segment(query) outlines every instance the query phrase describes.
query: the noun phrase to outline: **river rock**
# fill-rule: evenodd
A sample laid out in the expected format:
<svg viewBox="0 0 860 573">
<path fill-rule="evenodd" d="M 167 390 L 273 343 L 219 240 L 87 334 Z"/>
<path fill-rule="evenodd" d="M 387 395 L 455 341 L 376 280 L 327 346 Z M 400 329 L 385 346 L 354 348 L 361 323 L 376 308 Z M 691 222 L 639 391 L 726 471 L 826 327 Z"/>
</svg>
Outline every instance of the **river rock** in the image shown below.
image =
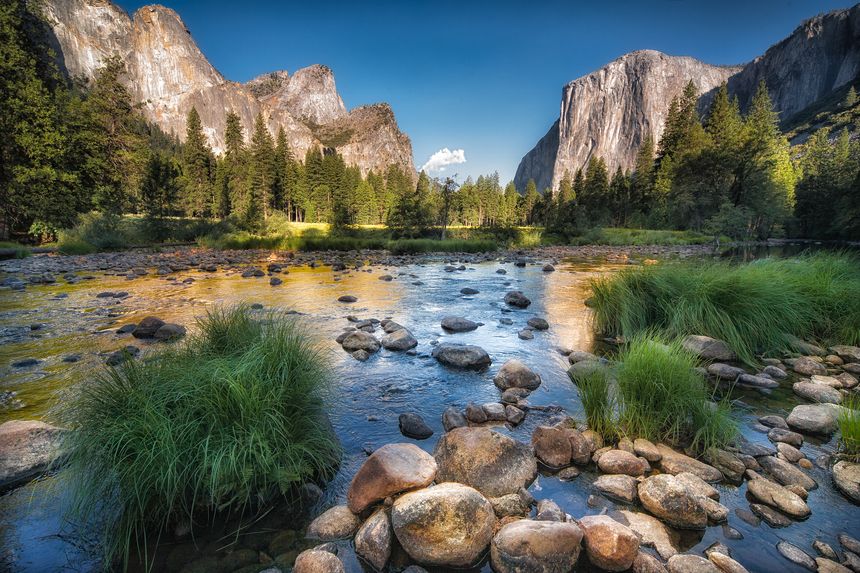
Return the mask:
<svg viewBox="0 0 860 573">
<path fill-rule="evenodd" d="M 434 458 L 413 444 L 399 443 L 385 445 L 376 450 L 363 464 L 351 481 L 347 494 L 348 506 L 353 513 L 359 514 L 375 503 L 395 494 L 414 489 L 425 487 L 433 481 L 437 473 L 437 465 Z"/>
<path fill-rule="evenodd" d="M 789 426 L 796 430 L 807 433 L 830 435 L 837 430 L 838 424 L 838 415 L 840 411 L 840 407 L 832 404 L 813 404 L 811 405 L 799 405 L 794 407 L 786 420 Z"/>
<path fill-rule="evenodd" d="M 790 444 L 782 442 L 778 442 L 776 445 L 779 453 L 784 459 L 795 464 L 804 457 L 802 452 Z"/>
<path fill-rule="evenodd" d="M 795 382 L 792 387 L 794 393 L 813 402 L 839 404 L 842 398 L 839 391 L 825 384 L 809 382 Z"/>
<path fill-rule="evenodd" d="M 856 387 L 859 383 L 857 377 L 853 376 L 847 372 L 843 372 L 835 377 L 840 383 L 843 388 L 847 389 L 851 389 Z"/>
<path fill-rule="evenodd" d="M 496 497 L 516 492 L 522 487 L 528 487 L 537 476 L 537 465 L 533 450 L 530 446 L 487 428 L 471 427 L 455 429 L 445 434 L 439 441 L 434 451 L 434 456 L 438 465 L 437 481 L 454 481 L 474 487 L 487 496 Z"/>
<path fill-rule="evenodd" d="M 786 443 L 799 448 L 803 443 L 803 436 L 796 432 L 779 427 L 773 427 L 768 432 L 768 437 L 771 442 L 776 443 Z"/>
<path fill-rule="evenodd" d="M 549 326 L 548 322 L 545 319 L 537 317 L 532 317 L 527 321 L 527 325 L 536 330 L 541 331 L 548 330 Z"/>
<path fill-rule="evenodd" d="M 765 426 L 772 428 L 775 427 L 779 428 L 788 429 L 788 425 L 783 417 L 775 415 L 766 415 L 758 418 L 758 421 Z"/>
<path fill-rule="evenodd" d="M 852 573 L 852 570 L 847 567 L 827 558 L 820 557 L 816 557 L 815 561 L 818 573 Z"/>
<path fill-rule="evenodd" d="M 597 361 L 600 359 L 592 353 L 584 351 L 580 351 L 574 350 L 568 356 L 568 360 L 570 364 L 574 364 L 578 362 L 587 361 Z"/>
<path fill-rule="evenodd" d="M 531 303 L 530 299 L 529 299 L 520 291 L 509 291 L 504 297 L 504 302 L 510 306 L 521 308 L 527 308 Z"/>
<path fill-rule="evenodd" d="M 838 489 L 856 504 L 860 504 L 860 464 L 843 460 L 836 463 L 832 469 L 832 474 L 833 480 Z"/>
<path fill-rule="evenodd" d="M 737 360 L 737 356 L 728 345 L 723 341 L 705 336 L 695 335 L 689 335 L 682 340 L 682 346 L 687 350 L 704 360 L 717 361 L 733 361 Z"/>
<path fill-rule="evenodd" d="M 675 478 L 685 485 L 692 493 L 718 501 L 719 501 L 720 497 L 719 491 L 708 483 L 696 475 L 688 472 L 682 472 L 675 475 Z"/>
<path fill-rule="evenodd" d="M 372 334 L 358 330 L 348 333 L 341 343 L 344 350 L 351 353 L 357 351 L 362 350 L 370 354 L 377 352 L 380 348 L 380 343 Z"/>
<path fill-rule="evenodd" d="M 449 482 L 405 494 L 397 499 L 391 509 L 391 521 L 396 537 L 409 556 L 420 564 L 444 567 L 468 567 L 474 565 L 484 553 L 491 541 L 496 523 L 496 519 L 491 503 L 476 490 L 465 485 Z"/>
<path fill-rule="evenodd" d="M 837 345 L 829 348 L 830 351 L 840 357 L 844 362 L 853 363 L 860 362 L 860 347 L 843 345 Z"/>
<path fill-rule="evenodd" d="M 667 568 L 670 573 L 721 573 L 719 569 L 710 561 L 702 557 L 688 554 L 680 554 L 674 556 L 667 561 Z"/>
<path fill-rule="evenodd" d="M 0 491 L 22 484 L 46 471 L 58 457 L 60 444 L 64 430 L 40 421 L 32 420 L 11 420 L 0 425 Z"/>
<path fill-rule="evenodd" d="M 564 429 L 571 447 L 571 462 L 577 465 L 586 465 L 590 462 L 592 451 L 592 441 L 587 438 L 584 434 L 573 428 L 565 427 Z"/>
<path fill-rule="evenodd" d="M 810 378 L 810 382 L 814 384 L 822 384 L 834 388 L 838 389 L 843 387 L 842 382 L 836 377 L 830 376 L 814 375 Z"/>
<path fill-rule="evenodd" d="M 754 375 L 745 373 L 738 376 L 738 382 L 739 384 L 756 388 L 761 388 L 770 389 L 779 387 L 779 383 L 769 377 Z"/>
<path fill-rule="evenodd" d="M 812 571 L 816 571 L 817 568 L 814 560 L 808 554 L 798 547 L 785 541 L 780 541 L 777 545 L 777 549 L 784 557 L 792 562 Z"/>
<path fill-rule="evenodd" d="M 681 541 L 681 536 L 677 531 L 667 526 L 658 519 L 648 514 L 623 510 L 619 512 L 627 526 L 639 536 L 642 545 L 653 547 L 663 559 L 668 559 L 677 554 Z"/>
<path fill-rule="evenodd" d="M 785 378 L 789 375 L 783 369 L 778 366 L 774 365 L 768 365 L 763 369 L 763 373 L 776 380 L 780 380 Z"/>
<path fill-rule="evenodd" d="M 358 297 L 351 295 L 343 295 L 338 298 L 338 302 L 347 303 L 354 303 L 358 301 Z"/>
<path fill-rule="evenodd" d="M 809 357 L 804 356 L 797 359 L 794 363 L 792 367 L 794 371 L 805 376 L 820 375 L 827 375 L 826 367 L 821 363 Z"/>
<path fill-rule="evenodd" d="M 711 483 L 720 482 L 723 478 L 722 473 L 714 467 L 699 461 L 686 455 L 676 451 L 662 443 L 657 445 L 657 448 L 662 457 L 660 461 L 660 467 L 663 471 L 672 475 L 683 472 L 689 472 L 694 474 L 701 478 L 705 481 Z"/>
<path fill-rule="evenodd" d="M 592 564 L 606 571 L 624 571 L 630 568 L 636 556 L 639 546 L 639 539 L 631 529 L 605 515 L 592 515 L 581 518 L 579 522 L 584 532 L 584 544 L 587 556 Z"/>
<path fill-rule="evenodd" d="M 659 474 L 645 479 L 638 488 L 639 499 L 645 509 L 670 525 L 682 529 L 703 529 L 707 526 L 708 515 L 698 496 L 693 493 L 679 480 L 668 474 Z"/>
<path fill-rule="evenodd" d="M 492 540 L 490 555 L 490 559 L 493 570 L 497 573 L 568 573 L 574 568 L 580 553 L 580 546 L 583 536 L 581 528 L 574 523 L 565 522 L 539 521 L 525 519 L 508 523 L 501 528 Z"/>
<path fill-rule="evenodd" d="M 636 501 L 637 497 L 637 482 L 634 477 L 626 475 L 616 475 L 606 474 L 598 477 L 593 484 L 599 491 L 608 497 L 628 503 L 632 503 Z"/>
<path fill-rule="evenodd" d="M 557 503 L 549 499 L 542 499 L 537 502 L 536 513 L 535 519 L 542 521 L 550 521 L 563 522 L 567 520 L 564 512 Z"/>
<path fill-rule="evenodd" d="M 746 468 L 745 463 L 732 453 L 719 448 L 710 448 L 705 453 L 705 459 L 715 468 L 722 473 L 725 478 L 736 484 L 741 482 Z"/>
<path fill-rule="evenodd" d="M 780 512 L 766 505 L 754 503 L 750 503 L 750 508 L 753 514 L 765 522 L 773 528 L 787 527 L 793 523 L 792 520 Z"/>
<path fill-rule="evenodd" d="M 639 550 L 631 568 L 631 573 L 667 573 L 666 569 L 659 559 L 645 551 Z"/>
<path fill-rule="evenodd" d="M 426 423 L 420 415 L 416 413 L 404 413 L 399 415 L 399 429 L 404 436 L 420 440 L 429 438 L 433 435 L 433 431 Z"/>
<path fill-rule="evenodd" d="M 394 351 L 405 351 L 413 348 L 417 346 L 418 342 L 409 330 L 401 328 L 391 332 L 384 337 L 382 339 L 381 343 L 384 348 Z"/>
<path fill-rule="evenodd" d="M 494 498 L 488 498 L 493 507 L 496 517 L 501 518 L 515 516 L 524 516 L 529 512 L 530 507 L 519 493 L 514 493 Z"/>
<path fill-rule="evenodd" d="M 464 415 L 459 410 L 452 406 L 448 406 L 442 414 L 442 419 L 443 427 L 446 432 L 450 431 L 456 428 L 468 426 L 468 421 Z"/>
<path fill-rule="evenodd" d="M 186 335 L 186 328 L 181 325 L 173 323 L 165 323 L 155 331 L 153 338 L 160 341 L 166 341 L 180 338 Z"/>
<path fill-rule="evenodd" d="M 541 383 L 541 379 L 539 375 L 534 372 L 519 360 L 512 359 L 505 362 L 495 376 L 493 380 L 496 386 L 503 391 L 512 388 L 520 388 L 532 391 L 537 389 Z"/>
<path fill-rule="evenodd" d="M 598 461 L 598 466 L 601 472 L 609 474 L 622 474 L 632 476 L 639 476 L 644 475 L 648 468 L 645 461 L 626 451 L 620 450 L 611 450 L 601 455 Z"/>
<path fill-rule="evenodd" d="M 710 364 L 707 368 L 707 372 L 714 377 L 724 380 L 734 381 L 741 375 L 745 373 L 744 369 L 717 362 Z"/>
<path fill-rule="evenodd" d="M 505 414 L 507 422 L 508 422 L 514 425 L 517 425 L 521 423 L 525 417 L 525 412 L 521 409 L 515 406 L 509 404 L 505 406 Z"/>
<path fill-rule="evenodd" d="M 507 414 L 504 405 L 498 402 L 490 402 L 482 405 L 481 407 L 485 413 L 488 421 L 495 421 L 504 422 L 507 418 Z"/>
<path fill-rule="evenodd" d="M 662 455 L 657 447 L 650 441 L 642 438 L 638 438 L 633 441 L 634 452 L 639 456 L 643 457 L 649 462 L 658 462 L 662 459 Z"/>
<path fill-rule="evenodd" d="M 472 331 L 478 328 L 479 324 L 463 317 L 455 316 L 447 316 L 442 319 L 441 324 L 442 328 L 450 332 L 465 332 Z"/>
<path fill-rule="evenodd" d="M 345 571 L 343 564 L 335 554 L 327 551 L 316 549 L 311 549 L 302 552 L 296 557 L 292 571 L 295 573 L 344 573 Z"/>
<path fill-rule="evenodd" d="M 722 573 L 749 573 L 747 569 L 728 555 L 717 551 L 713 551 L 708 554 L 708 558 L 717 568 Z"/>
<path fill-rule="evenodd" d="M 325 541 L 332 541 L 350 537 L 354 534 L 361 524 L 359 517 L 352 513 L 346 505 L 338 505 L 329 509 L 312 521 L 307 530 L 307 537 L 314 539 L 319 539 Z"/>
<path fill-rule="evenodd" d="M 757 500 L 767 505 L 780 510 L 786 514 L 794 517 L 800 519 L 807 517 L 811 512 L 806 502 L 794 493 L 763 477 L 749 480 L 747 484 L 748 492 Z"/>
<path fill-rule="evenodd" d="M 522 339 L 523 340 L 533 340 L 534 338 L 534 333 L 532 329 L 524 329 L 518 332 L 518 338 Z"/>
<path fill-rule="evenodd" d="M 166 323 L 162 320 L 153 316 L 148 316 L 140 321 L 132 332 L 132 337 L 144 339 L 153 338 L 157 330 Z"/>
<path fill-rule="evenodd" d="M 477 346 L 471 345 L 463 345 L 444 343 L 435 347 L 431 355 L 441 363 L 446 366 L 463 369 L 481 370 L 487 367 L 491 364 L 491 359 L 485 350 Z"/>
<path fill-rule="evenodd" d="M 358 530 L 354 539 L 355 552 L 379 571 L 384 569 L 391 555 L 393 534 L 387 509 L 383 508 L 378 510 L 367 519 Z"/>
<path fill-rule="evenodd" d="M 532 434 L 531 441 L 535 454 L 542 463 L 552 468 L 558 468 L 563 467 L 569 464 L 571 459 L 571 446 L 567 434 L 563 428 L 546 426 L 538 426 Z"/>
<path fill-rule="evenodd" d="M 762 468 L 780 483 L 784 485 L 798 485 L 808 491 L 817 488 L 817 483 L 800 469 L 786 461 L 774 456 L 767 456 L 757 459 Z"/>
<path fill-rule="evenodd" d="M 486 413 L 482 407 L 470 402 L 465 409 L 465 416 L 470 423 L 481 424 L 487 422 L 488 418 Z"/>
</svg>

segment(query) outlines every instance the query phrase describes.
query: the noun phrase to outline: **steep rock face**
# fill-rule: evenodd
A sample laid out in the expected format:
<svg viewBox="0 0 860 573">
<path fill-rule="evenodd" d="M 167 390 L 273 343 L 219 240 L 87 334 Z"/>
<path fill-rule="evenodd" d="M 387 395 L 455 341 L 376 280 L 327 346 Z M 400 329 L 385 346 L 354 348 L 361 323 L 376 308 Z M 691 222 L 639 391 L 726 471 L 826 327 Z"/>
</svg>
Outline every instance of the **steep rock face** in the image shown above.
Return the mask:
<svg viewBox="0 0 860 573">
<path fill-rule="evenodd" d="M 837 11 L 815 17 L 805 22 L 784 40 L 773 46 L 763 55 L 742 67 L 717 67 L 690 58 L 669 56 L 653 51 L 641 51 L 628 54 L 593 73 L 573 81 L 563 88 L 559 118 L 544 137 L 522 159 L 515 178 L 516 187 L 522 192 L 530 178 L 535 180 L 540 191 L 548 187 L 555 189 L 566 171 L 573 173 L 592 157 L 603 157 L 611 173 L 618 165 L 623 169 L 632 168 L 637 150 L 650 132 L 657 141 L 663 130 L 666 112 L 672 98 L 680 93 L 688 80 L 693 79 L 702 94 L 700 106 L 706 105 L 715 90 L 723 81 L 727 82 L 730 94 L 738 96 L 742 109 L 748 106 L 760 80 L 764 79 L 783 123 L 860 75 L 860 4 L 850 9 Z"/>
<path fill-rule="evenodd" d="M 348 111 L 337 91 L 332 70 L 318 64 L 296 71 L 292 76 L 284 70 L 262 75 L 243 85 L 226 80 L 206 59 L 178 14 L 173 10 L 157 5 L 141 7 L 132 17 L 108 0 L 46 0 L 44 11 L 56 39 L 60 62 L 70 76 L 92 77 L 107 57 L 117 53 L 127 65 L 126 80 L 135 101 L 142 103 L 145 115 L 166 131 L 176 133 L 184 139 L 187 113 L 196 107 L 209 142 L 217 154 L 224 150 L 225 114 L 231 110 L 240 116 L 248 140 L 256 116 L 261 111 L 272 134 L 283 128 L 294 154 L 301 158 L 311 146 L 337 148 L 348 164 L 358 165 L 364 174 L 372 169 L 380 172 L 393 162 L 414 173 L 411 144 L 408 137 L 400 132 L 390 107 L 384 104 L 364 106 Z"/>
<path fill-rule="evenodd" d="M 657 140 L 661 135 L 669 102 L 682 91 L 687 82 L 692 79 L 701 93 L 708 92 L 728 79 L 738 68 L 712 66 L 688 57 L 673 57 L 650 49 L 624 55 L 597 71 L 567 84 L 562 91 L 560 116 L 549 132 L 521 162 L 515 180 L 518 189 L 523 190 L 529 179 L 534 179 L 540 191 L 547 187 L 555 189 L 566 171 L 572 173 L 585 166 L 592 157 L 603 157 L 611 174 L 619 165 L 624 170 L 632 168 L 638 149 L 650 134 Z"/>
</svg>

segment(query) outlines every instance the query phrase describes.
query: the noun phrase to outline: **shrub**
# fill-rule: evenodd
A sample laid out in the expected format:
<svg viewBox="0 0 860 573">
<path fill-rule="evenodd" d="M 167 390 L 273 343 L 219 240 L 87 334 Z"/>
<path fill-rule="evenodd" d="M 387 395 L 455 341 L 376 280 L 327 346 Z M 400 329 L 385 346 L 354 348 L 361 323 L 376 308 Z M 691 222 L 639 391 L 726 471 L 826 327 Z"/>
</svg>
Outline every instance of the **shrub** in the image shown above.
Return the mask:
<svg viewBox="0 0 860 573">
<path fill-rule="evenodd" d="M 840 412 L 838 418 L 838 423 L 840 435 L 839 442 L 840 454 L 847 459 L 860 464 L 860 399 L 855 396 L 843 401 L 843 407 Z"/>
<path fill-rule="evenodd" d="M 128 362 L 117 370 L 112 369 L 83 386 L 68 411 L 69 436 L 66 445 L 73 486 L 73 517 L 85 519 L 93 512 L 116 507 L 107 517 L 104 530 L 106 563 L 126 562 L 132 549 L 146 554 L 146 535 L 157 536 L 169 526 L 226 511 L 252 511 L 279 496 L 290 494 L 298 485 L 328 472 L 339 460 L 339 448 L 323 416 L 321 394 L 330 376 L 325 360 L 299 324 L 276 312 L 257 320 L 242 306 L 211 311 L 199 323 L 199 334 L 179 346 L 162 351 L 145 363 Z"/>
<path fill-rule="evenodd" d="M 684 262 L 629 269 L 592 281 L 595 326 L 599 331 L 631 337 L 652 329 L 670 338 L 693 334 L 706 335 L 726 341 L 745 363 L 756 364 L 756 354 L 784 353 L 794 348 L 798 339 L 815 339 L 845 344 L 860 344 L 860 262 L 856 256 L 844 253 L 806 255 L 792 259 L 765 259 L 741 265 L 719 262 Z"/>
</svg>

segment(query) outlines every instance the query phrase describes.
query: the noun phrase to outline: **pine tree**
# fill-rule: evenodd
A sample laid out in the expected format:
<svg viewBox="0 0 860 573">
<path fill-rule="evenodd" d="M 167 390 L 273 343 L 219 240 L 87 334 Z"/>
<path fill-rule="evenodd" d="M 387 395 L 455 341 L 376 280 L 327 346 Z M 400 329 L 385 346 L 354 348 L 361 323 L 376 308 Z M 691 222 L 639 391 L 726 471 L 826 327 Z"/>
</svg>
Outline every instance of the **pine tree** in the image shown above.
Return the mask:
<svg viewBox="0 0 860 573">
<path fill-rule="evenodd" d="M 426 204 L 426 198 L 430 193 L 431 182 L 426 173 L 421 171 L 416 185 L 413 189 L 400 195 L 390 216 L 389 227 L 393 228 L 399 236 L 414 238 L 419 237 L 425 233 L 430 225 L 429 211 Z"/>
<path fill-rule="evenodd" d="M 522 209 L 520 219 L 524 224 L 531 225 L 535 223 L 537 213 L 536 212 L 541 196 L 538 192 L 535 181 L 532 178 L 527 183 L 526 189 L 522 204 Z"/>
<path fill-rule="evenodd" d="M 214 157 L 204 135 L 200 118 L 196 108 L 192 107 L 188 114 L 186 122 L 186 139 L 183 151 L 183 166 L 184 200 L 187 214 L 194 216 L 206 216 L 210 211 L 210 207 L 214 202 L 213 184 L 214 166 Z"/>
<path fill-rule="evenodd" d="M 506 185 L 503 196 L 505 217 L 504 220 L 504 224 L 509 226 L 514 225 L 518 222 L 517 217 L 517 207 L 520 196 L 513 182 L 511 181 Z"/>
<path fill-rule="evenodd" d="M 250 148 L 251 163 L 250 168 L 250 185 L 254 191 L 254 195 L 259 199 L 261 212 L 264 220 L 268 219 L 269 214 L 276 199 L 275 195 L 276 187 L 276 160 L 273 139 L 265 123 L 262 113 L 258 113 L 255 121 Z"/>
<path fill-rule="evenodd" d="M 637 153 L 631 184 L 631 211 L 639 211 L 643 213 L 650 211 L 651 203 L 653 200 L 654 188 L 655 166 L 654 158 L 655 152 L 654 139 L 649 135 L 640 147 Z"/>
<path fill-rule="evenodd" d="M 292 153 L 289 147 L 284 129 L 280 126 L 275 141 L 275 183 L 277 200 L 275 207 L 280 210 L 284 210 L 290 218 L 292 209 L 292 189 L 294 184 L 293 177 L 293 171 L 291 167 L 293 160 Z"/>
<path fill-rule="evenodd" d="M 852 85 L 849 89 L 843 102 L 843 109 L 851 109 L 857 104 L 858 100 L 858 96 L 854 86 Z"/>
<path fill-rule="evenodd" d="M 150 236 L 160 240 L 164 239 L 166 230 L 163 219 L 173 213 L 178 191 L 179 170 L 173 159 L 163 152 L 156 151 L 150 154 L 141 185 L 141 199 Z"/>
</svg>

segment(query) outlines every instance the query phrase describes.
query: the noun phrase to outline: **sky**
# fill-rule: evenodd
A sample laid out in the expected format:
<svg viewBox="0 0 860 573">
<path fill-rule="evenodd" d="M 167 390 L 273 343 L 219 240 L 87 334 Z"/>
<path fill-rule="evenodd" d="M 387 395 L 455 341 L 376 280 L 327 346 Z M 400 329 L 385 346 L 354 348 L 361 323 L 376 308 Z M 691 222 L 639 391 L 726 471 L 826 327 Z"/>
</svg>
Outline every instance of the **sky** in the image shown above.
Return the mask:
<svg viewBox="0 0 860 573">
<path fill-rule="evenodd" d="M 379 0 L 367 1 L 161 0 L 178 12 L 206 57 L 227 79 L 242 82 L 275 69 L 293 71 L 319 62 L 333 69 L 337 88 L 348 108 L 379 101 L 391 104 L 400 129 L 410 136 L 417 169 L 426 164 L 432 175 L 457 174 L 459 180 L 497 171 L 503 183 L 513 178 L 519 162 L 558 118 L 562 86 L 630 51 L 652 48 L 673 55 L 691 56 L 712 64 L 747 63 L 793 31 L 803 20 L 822 12 L 850 6 L 850 1 L 818 0 L 665 0 L 517 1 Z M 117 3 L 130 13 L 151 1 L 121 0 Z"/>
</svg>

